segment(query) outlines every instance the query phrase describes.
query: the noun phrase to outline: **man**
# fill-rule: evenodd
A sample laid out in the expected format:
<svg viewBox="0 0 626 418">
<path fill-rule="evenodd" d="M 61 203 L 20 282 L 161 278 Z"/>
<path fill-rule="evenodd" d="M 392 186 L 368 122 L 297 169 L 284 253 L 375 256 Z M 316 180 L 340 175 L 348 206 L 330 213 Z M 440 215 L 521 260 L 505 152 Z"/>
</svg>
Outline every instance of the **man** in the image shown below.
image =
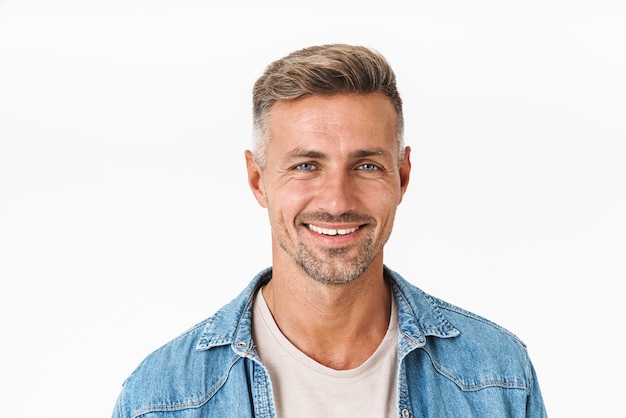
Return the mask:
<svg viewBox="0 0 626 418">
<path fill-rule="evenodd" d="M 245 153 L 249 184 L 259 204 L 268 210 L 272 234 L 272 267 L 262 271 L 238 297 L 203 322 L 150 355 L 126 381 L 114 410 L 113 417 L 328 417 L 545 417 L 545 412 L 537 380 L 524 345 L 513 335 L 491 322 L 421 292 L 383 264 L 383 249 L 391 232 L 396 210 L 410 180 L 410 148 L 404 146 L 402 105 L 392 69 L 381 55 L 361 46 L 327 45 L 301 49 L 269 65 L 254 85 L 254 149 Z"/>
</svg>

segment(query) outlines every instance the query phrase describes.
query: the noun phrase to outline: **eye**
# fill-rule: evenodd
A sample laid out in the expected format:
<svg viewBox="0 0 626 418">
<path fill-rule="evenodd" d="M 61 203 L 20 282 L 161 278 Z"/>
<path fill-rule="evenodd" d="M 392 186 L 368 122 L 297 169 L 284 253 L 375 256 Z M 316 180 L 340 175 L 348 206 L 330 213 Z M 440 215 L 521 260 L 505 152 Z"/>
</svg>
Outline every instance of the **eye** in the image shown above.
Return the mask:
<svg viewBox="0 0 626 418">
<path fill-rule="evenodd" d="M 378 166 L 374 164 L 370 163 L 365 163 L 358 166 L 357 165 L 357 170 L 368 171 L 372 171 L 378 170 L 382 169 Z"/>
<path fill-rule="evenodd" d="M 317 168 L 318 167 L 311 163 L 300 163 L 293 168 L 296 170 L 305 171 L 309 171 L 317 169 Z"/>
</svg>

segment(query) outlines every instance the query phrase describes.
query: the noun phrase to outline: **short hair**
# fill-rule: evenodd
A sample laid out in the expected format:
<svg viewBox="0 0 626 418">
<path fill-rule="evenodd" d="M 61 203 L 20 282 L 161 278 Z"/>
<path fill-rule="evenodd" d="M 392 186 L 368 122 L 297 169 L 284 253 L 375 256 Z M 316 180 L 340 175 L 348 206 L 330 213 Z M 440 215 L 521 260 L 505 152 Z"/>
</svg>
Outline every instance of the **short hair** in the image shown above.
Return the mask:
<svg viewBox="0 0 626 418">
<path fill-rule="evenodd" d="M 404 124 L 402 101 L 397 89 L 395 74 L 386 59 L 378 52 L 369 48 L 344 44 L 329 44 L 327 45 L 313 46 L 295 51 L 284 57 L 269 64 L 261 76 L 255 83 L 253 89 L 253 155 L 261 167 L 265 167 L 265 150 L 269 139 L 268 118 L 271 108 L 277 101 L 290 100 L 313 95 L 358 94 L 382 93 L 390 99 L 394 106 L 397 116 L 397 132 L 398 154 L 401 159 L 404 151 L 404 142 L 403 138 Z"/>
</svg>

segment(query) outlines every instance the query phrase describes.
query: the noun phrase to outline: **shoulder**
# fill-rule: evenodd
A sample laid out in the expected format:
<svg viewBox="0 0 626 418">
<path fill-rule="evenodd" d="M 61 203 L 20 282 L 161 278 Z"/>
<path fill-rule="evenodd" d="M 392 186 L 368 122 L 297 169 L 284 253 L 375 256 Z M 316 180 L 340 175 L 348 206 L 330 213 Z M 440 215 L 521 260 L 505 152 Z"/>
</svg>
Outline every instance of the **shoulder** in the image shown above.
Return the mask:
<svg viewBox="0 0 626 418">
<path fill-rule="evenodd" d="M 146 412 L 164 410 L 186 406 L 198 405 L 206 401 L 206 397 L 210 387 L 216 385 L 224 373 L 216 369 L 225 369 L 223 364 L 229 356 L 232 360 L 234 353 L 226 347 L 219 347 L 212 351 L 198 349 L 198 342 L 211 319 L 207 319 L 165 344 L 148 355 L 137 367 L 123 383 L 122 389 L 115 406 L 114 417 L 125 417 L 136 416 Z M 212 366 L 215 370 L 208 374 Z"/>
<path fill-rule="evenodd" d="M 459 335 L 453 338 L 445 339 L 431 339 L 424 348 L 428 354 L 434 367 L 464 390 L 476 390 L 487 387 L 517 388 L 529 391 L 533 384 L 532 365 L 525 345 L 521 339 L 507 329 L 483 317 L 437 298 L 431 297 L 432 301 L 447 319 L 459 331 Z"/>
<path fill-rule="evenodd" d="M 508 381 L 522 382 L 530 380 L 531 364 L 525 343 L 515 334 L 502 326 L 481 316 L 435 297 L 430 297 L 437 307 L 459 332 L 457 337 L 447 340 L 432 341 L 429 347 L 436 361 L 452 365 L 459 370 L 475 371 L 481 369 L 495 376 L 508 376 Z"/>
<path fill-rule="evenodd" d="M 145 357 L 144 359 L 124 382 L 125 386 L 135 383 L 148 381 L 157 377 L 171 376 L 171 371 L 180 368 L 180 366 L 191 366 L 197 359 L 197 351 L 196 347 L 201 336 L 204 330 L 212 318 L 209 318 L 199 323 L 171 340 Z"/>
<path fill-rule="evenodd" d="M 486 337 L 497 337 L 502 340 L 520 348 L 525 349 L 526 345 L 518 336 L 506 328 L 491 320 L 443 300 L 429 295 L 433 303 L 462 333 L 475 335 L 478 341 L 485 341 Z"/>
<path fill-rule="evenodd" d="M 251 346 L 250 339 L 249 319 L 251 314 L 250 302 L 256 289 L 268 279 L 270 271 L 264 271 L 257 276 L 236 298 L 221 308 L 210 317 L 187 330 L 151 353 L 143 360 L 124 382 L 115 407 L 114 417 L 128 417 L 151 411 L 162 411 L 192 407 L 206 403 L 224 383 L 230 370 L 245 354 L 234 341 L 247 341 L 247 347 Z"/>
<path fill-rule="evenodd" d="M 513 333 L 494 322 L 474 313 L 426 293 L 402 278 L 394 272 L 392 276 L 402 300 L 399 304 L 400 326 L 404 336 L 409 339 L 413 345 L 427 355 L 435 369 L 442 375 L 454 381 L 457 385 L 465 390 L 470 390 L 490 386 L 528 388 L 532 383 L 532 368 L 525 344 Z M 420 352 L 413 350 L 416 355 Z"/>
<path fill-rule="evenodd" d="M 459 336 L 463 334 L 467 336 L 475 336 L 477 344 L 483 341 L 485 336 L 496 337 L 516 346 L 525 348 L 525 344 L 513 333 L 496 323 L 479 315 L 427 293 L 423 291 L 388 268 L 386 273 L 391 279 L 398 290 L 398 294 L 402 301 L 398 304 L 408 306 L 402 311 L 410 320 L 417 324 L 418 328 L 427 336 L 431 335 L 446 338 Z"/>
</svg>

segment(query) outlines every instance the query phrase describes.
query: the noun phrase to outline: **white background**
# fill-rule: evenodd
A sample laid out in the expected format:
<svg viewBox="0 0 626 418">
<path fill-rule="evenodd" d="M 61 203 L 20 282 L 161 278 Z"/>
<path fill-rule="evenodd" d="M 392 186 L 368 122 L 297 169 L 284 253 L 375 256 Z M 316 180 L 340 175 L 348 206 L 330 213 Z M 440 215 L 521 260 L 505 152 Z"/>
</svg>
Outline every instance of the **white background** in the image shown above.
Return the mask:
<svg viewBox="0 0 626 418">
<path fill-rule="evenodd" d="M 623 411 L 623 282 L 626 277 L 626 82 L 626 4 L 622 1 L 384 1 L 314 2 L 314 8 L 292 6 L 292 2 L 232 2 L 233 7 L 211 6 L 212 1 L 65 0 L 0 0 L 0 417 L 109 417 L 122 382 L 146 355 L 231 300 L 270 259 L 268 219 L 247 188 L 243 155 L 250 142 L 251 86 L 269 62 L 299 48 L 315 44 L 341 42 L 363 44 L 381 51 L 395 68 L 405 105 L 407 143 L 413 147 L 413 175 L 386 252 L 387 264 L 423 290 L 485 316 L 515 332 L 528 345 L 551 417 L 614 417 Z"/>
</svg>

